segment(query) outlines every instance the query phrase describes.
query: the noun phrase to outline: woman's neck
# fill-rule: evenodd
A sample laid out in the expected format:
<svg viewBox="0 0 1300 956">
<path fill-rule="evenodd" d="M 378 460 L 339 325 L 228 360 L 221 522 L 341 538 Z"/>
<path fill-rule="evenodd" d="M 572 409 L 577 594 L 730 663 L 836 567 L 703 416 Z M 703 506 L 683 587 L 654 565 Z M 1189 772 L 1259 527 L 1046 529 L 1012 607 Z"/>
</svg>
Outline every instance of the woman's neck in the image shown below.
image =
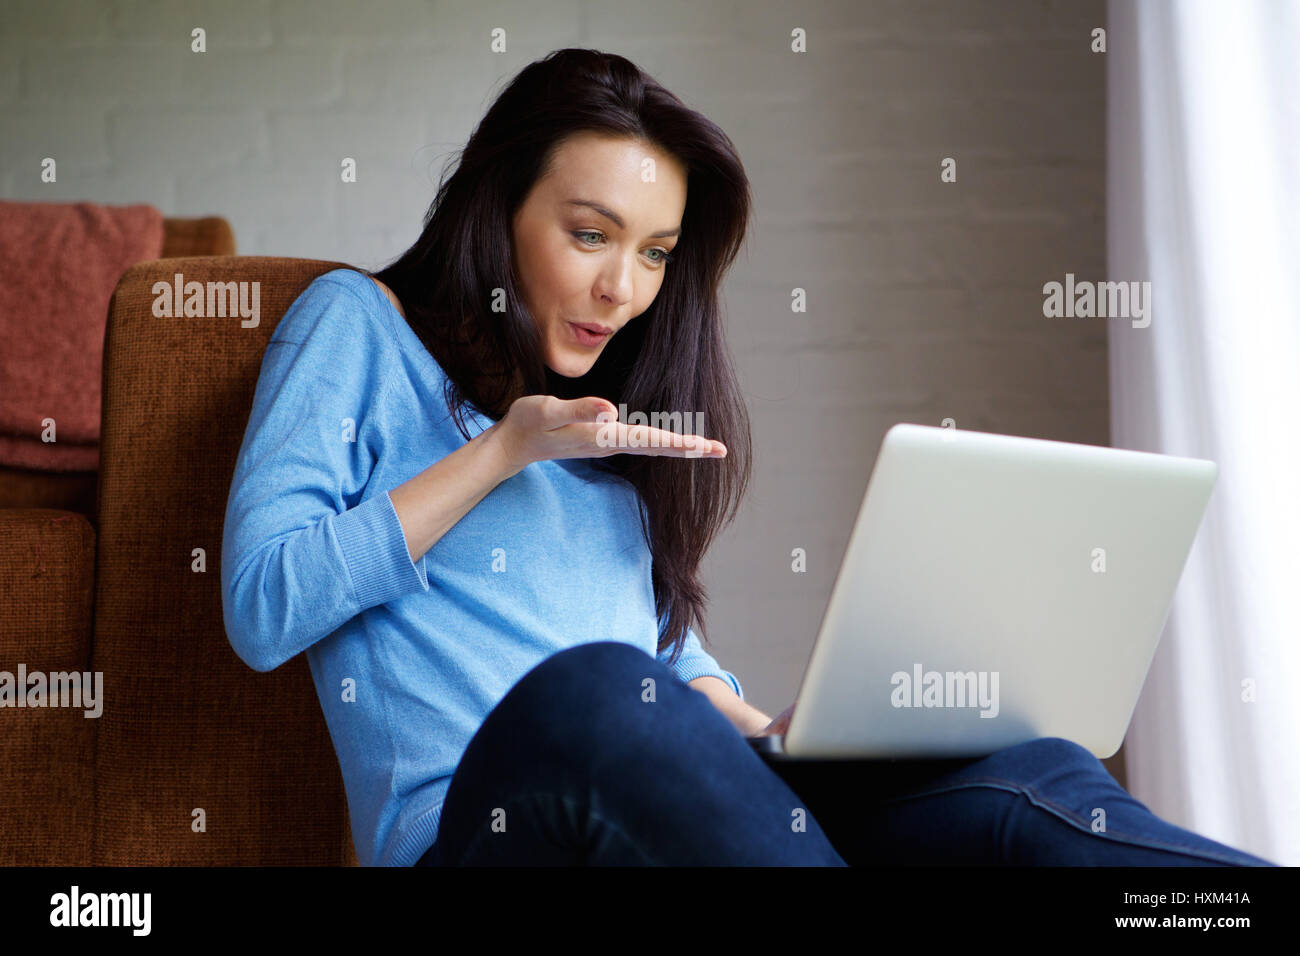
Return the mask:
<svg viewBox="0 0 1300 956">
<path fill-rule="evenodd" d="M 561 399 L 568 400 L 587 396 L 587 376 L 572 378 L 558 374 L 548 366 L 545 368 L 547 393 Z"/>
</svg>

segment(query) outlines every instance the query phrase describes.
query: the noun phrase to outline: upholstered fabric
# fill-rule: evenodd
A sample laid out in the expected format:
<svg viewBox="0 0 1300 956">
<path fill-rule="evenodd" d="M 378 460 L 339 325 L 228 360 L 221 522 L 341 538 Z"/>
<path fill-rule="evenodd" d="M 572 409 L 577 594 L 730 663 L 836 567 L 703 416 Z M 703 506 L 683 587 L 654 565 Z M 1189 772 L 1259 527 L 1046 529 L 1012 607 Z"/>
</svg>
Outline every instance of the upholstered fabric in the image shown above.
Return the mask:
<svg viewBox="0 0 1300 956">
<path fill-rule="evenodd" d="M 95 437 L 95 462 L 82 470 L 60 471 L 0 463 L 0 508 L 49 508 L 79 512 L 88 516 L 93 524 L 95 517 L 98 441 Z M 221 217 L 183 218 L 168 217 L 163 220 L 162 257 L 235 255 L 235 242 L 233 232 L 228 222 Z M 64 274 L 64 265 L 58 261 L 47 261 L 44 266 L 52 274 Z M 103 323 L 96 347 L 102 347 Z M 96 389 L 100 380 L 97 370 Z"/>
<path fill-rule="evenodd" d="M 105 335 L 99 481 L 95 516 L 36 509 L 0 509 L 0 668 L 101 673 L 104 705 L 98 718 L 70 708 L 1 710 L 0 756 L 12 772 L 0 790 L 0 865 L 355 865 L 341 776 L 304 658 L 266 674 L 253 672 L 234 654 L 224 633 L 219 568 L 223 513 L 234 463 L 247 420 L 265 345 L 287 307 L 314 277 L 343 264 L 289 259 L 202 256 L 137 263 L 122 274 L 112 301 Z M 155 317 L 155 282 L 172 282 L 179 271 L 187 282 L 258 282 L 260 321 L 251 328 L 236 317 Z"/>
<path fill-rule="evenodd" d="M 84 515 L 51 509 L 0 509 L 0 599 L 5 613 L 0 613 L 0 670 L 13 688 L 20 674 L 86 673 L 91 655 L 91 617 L 94 582 L 95 532 Z M 93 823 L 94 717 L 87 717 L 84 710 L 65 707 L 21 706 L 11 696 L 0 710 L 0 833 L 0 865 L 84 865 L 89 863 Z"/>
<path fill-rule="evenodd" d="M 104 326 L 111 294 L 122 272 L 133 262 L 158 258 L 163 247 L 164 230 L 162 213 L 148 204 L 110 206 L 89 202 L 60 203 L 0 201 L 0 384 L 0 462 L 10 466 L 65 472 L 93 470 L 97 466 L 100 407 L 100 375 Z"/>
<path fill-rule="evenodd" d="M 219 565 L 224 507 L 267 340 L 290 303 L 315 276 L 343 264 L 249 256 L 168 259 L 131 267 L 118 284 L 106 335 L 93 668 L 104 672 L 109 701 L 97 723 L 93 856 L 96 864 L 272 865 L 343 864 L 350 846 L 341 777 L 306 664 L 301 658 L 271 673 L 254 673 L 232 652 L 223 627 Z M 155 282 L 171 282 L 176 273 L 193 282 L 259 283 L 260 324 L 248 328 L 239 317 L 155 317 Z"/>
</svg>

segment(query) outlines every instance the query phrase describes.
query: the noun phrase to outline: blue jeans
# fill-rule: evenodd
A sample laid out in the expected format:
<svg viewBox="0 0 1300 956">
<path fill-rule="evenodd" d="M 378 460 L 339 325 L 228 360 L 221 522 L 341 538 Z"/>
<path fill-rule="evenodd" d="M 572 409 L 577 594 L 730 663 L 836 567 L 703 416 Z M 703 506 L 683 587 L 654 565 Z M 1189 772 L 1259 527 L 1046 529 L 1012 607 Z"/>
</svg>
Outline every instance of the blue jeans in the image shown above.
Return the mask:
<svg viewBox="0 0 1300 956">
<path fill-rule="evenodd" d="M 1038 738 L 978 759 L 766 762 L 711 702 L 662 664 L 631 645 L 601 640 L 554 653 L 521 678 L 484 720 L 458 763 L 444 804 L 437 838 L 417 866 L 470 865 L 1107 865 L 1275 865 L 1163 821 L 1119 786 L 1096 757 L 1081 746 L 1060 738 Z M 654 700 L 642 699 L 646 677 L 654 678 Z"/>
</svg>

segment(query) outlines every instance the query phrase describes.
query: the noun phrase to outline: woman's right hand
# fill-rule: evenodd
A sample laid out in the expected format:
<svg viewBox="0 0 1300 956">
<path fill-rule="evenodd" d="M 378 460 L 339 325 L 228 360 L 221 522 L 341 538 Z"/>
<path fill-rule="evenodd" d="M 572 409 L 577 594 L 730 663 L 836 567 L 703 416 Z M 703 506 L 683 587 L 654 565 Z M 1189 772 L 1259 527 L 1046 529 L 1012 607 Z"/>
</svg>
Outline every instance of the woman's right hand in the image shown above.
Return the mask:
<svg viewBox="0 0 1300 956">
<path fill-rule="evenodd" d="M 684 457 L 725 457 L 727 448 L 721 443 L 696 435 L 684 435 L 646 425 L 631 426 L 617 421 L 617 409 L 611 402 L 598 397 L 564 400 L 548 395 L 529 395 L 517 399 L 494 428 L 512 466 L 516 472 L 532 462 L 557 459 L 606 457 L 622 453 Z"/>
<path fill-rule="evenodd" d="M 774 735 L 779 736 L 787 733 L 790 721 L 792 717 L 797 701 L 783 711 L 774 719 L 761 731 L 753 736 L 760 737 Z"/>
</svg>

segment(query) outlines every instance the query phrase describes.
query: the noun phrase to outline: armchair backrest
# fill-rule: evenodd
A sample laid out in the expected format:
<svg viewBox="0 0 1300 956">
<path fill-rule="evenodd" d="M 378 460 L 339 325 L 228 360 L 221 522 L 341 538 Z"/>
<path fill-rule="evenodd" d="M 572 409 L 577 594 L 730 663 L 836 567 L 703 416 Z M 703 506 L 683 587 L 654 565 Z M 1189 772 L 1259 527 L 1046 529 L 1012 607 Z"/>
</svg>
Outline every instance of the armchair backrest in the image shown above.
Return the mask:
<svg viewBox="0 0 1300 956">
<path fill-rule="evenodd" d="M 355 865 L 342 778 L 304 656 L 266 674 L 253 671 L 234 654 L 224 633 L 219 566 L 224 511 L 266 344 L 283 314 L 312 279 L 344 263 L 272 257 L 205 257 L 160 259 L 136 264 L 121 277 L 111 302 L 104 348 L 101 451 L 97 496 L 98 532 L 92 671 L 103 671 L 103 714 L 97 719 L 93 854 L 96 865 Z M 179 273 L 183 287 L 242 291 L 247 304 L 257 283 L 258 324 L 237 314 L 167 315 L 162 283 L 174 292 Z"/>
</svg>

